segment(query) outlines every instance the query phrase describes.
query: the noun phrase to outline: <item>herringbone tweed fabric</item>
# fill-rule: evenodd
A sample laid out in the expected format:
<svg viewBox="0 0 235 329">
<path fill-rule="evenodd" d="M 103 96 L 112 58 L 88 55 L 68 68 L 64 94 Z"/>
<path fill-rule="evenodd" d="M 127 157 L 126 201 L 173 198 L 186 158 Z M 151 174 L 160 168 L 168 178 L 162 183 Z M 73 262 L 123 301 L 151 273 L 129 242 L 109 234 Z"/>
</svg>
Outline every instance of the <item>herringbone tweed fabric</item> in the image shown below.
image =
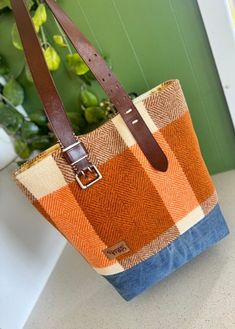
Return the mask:
<svg viewBox="0 0 235 329">
<path fill-rule="evenodd" d="M 119 114 L 94 131 L 80 137 L 89 151 L 91 160 L 99 169 L 103 176 L 102 180 L 85 191 L 80 188 L 76 182 L 74 172 L 64 159 L 59 145 L 55 146 L 21 167 L 14 175 L 17 183 L 36 208 L 75 246 L 97 272 L 104 275 L 119 273 L 134 266 L 160 251 L 169 244 L 204 218 L 217 204 L 217 198 L 215 190 L 201 155 L 198 143 L 179 81 L 171 80 L 137 98 L 134 102 L 149 128 L 167 156 L 169 163 L 169 167 L 166 173 L 156 171 L 151 167 Z M 123 240 L 128 247 L 128 251 L 112 259 L 107 258 L 104 250 L 117 244 Z"/>
</svg>

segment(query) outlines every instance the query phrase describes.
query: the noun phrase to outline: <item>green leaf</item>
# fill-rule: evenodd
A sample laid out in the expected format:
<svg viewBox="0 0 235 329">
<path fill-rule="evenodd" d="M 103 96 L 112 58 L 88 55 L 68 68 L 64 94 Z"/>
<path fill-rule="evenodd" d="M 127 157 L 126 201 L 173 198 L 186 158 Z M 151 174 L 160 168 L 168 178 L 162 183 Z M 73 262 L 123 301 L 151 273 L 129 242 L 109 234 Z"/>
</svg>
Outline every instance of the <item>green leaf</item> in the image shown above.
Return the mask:
<svg viewBox="0 0 235 329">
<path fill-rule="evenodd" d="M 19 139 L 18 139 L 14 141 L 14 146 L 16 153 L 21 157 L 19 158 L 25 159 L 29 158 L 29 157 L 31 153 L 31 152 L 28 145 L 27 144 L 27 143 Z"/>
<path fill-rule="evenodd" d="M 67 54 L 66 56 L 66 60 L 69 71 L 73 73 L 78 76 L 83 75 L 89 71 L 89 70 L 88 66 L 87 66 L 79 55 L 80 54 L 74 53 L 76 54 Z"/>
<path fill-rule="evenodd" d="M 32 10 L 31 9 L 34 5 L 34 1 L 32 0 L 26 0 L 26 3 L 28 10 Z"/>
<path fill-rule="evenodd" d="M 30 148 L 33 152 L 33 150 L 38 150 L 42 151 L 50 147 L 51 143 L 50 144 L 50 140 L 48 136 L 40 136 L 32 142 L 30 146 Z"/>
<path fill-rule="evenodd" d="M 54 35 L 53 38 L 54 42 L 59 46 L 63 48 L 66 48 L 67 46 L 65 42 L 64 41 L 63 37 L 60 35 Z"/>
<path fill-rule="evenodd" d="M 6 8 L 6 7 L 11 8 L 10 0 L 0 0 L 0 10 Z"/>
<path fill-rule="evenodd" d="M 77 133 L 80 129 L 80 128 L 84 128 L 87 124 L 86 120 L 85 120 L 83 111 L 79 111 L 81 110 L 77 111 L 71 112 L 66 112 L 71 122 L 74 129 Z"/>
<path fill-rule="evenodd" d="M 27 161 L 23 160 L 20 160 L 22 161 L 16 161 L 18 167 L 19 167 L 25 163 Z"/>
<path fill-rule="evenodd" d="M 21 137 L 25 140 L 29 139 L 35 136 L 39 133 L 39 129 L 37 125 L 32 122 L 28 121 L 25 121 L 22 126 L 21 129 Z"/>
<path fill-rule="evenodd" d="M 132 92 L 128 93 L 128 94 L 132 101 L 133 100 L 137 97 L 138 97 L 138 94 L 135 92 Z"/>
<path fill-rule="evenodd" d="M 112 62 L 110 57 L 108 56 L 103 56 L 103 58 L 108 66 L 109 66 L 110 69 L 112 69 Z"/>
<path fill-rule="evenodd" d="M 82 77 L 86 78 L 84 79 L 87 84 L 87 81 L 89 85 L 91 85 L 91 81 L 97 80 L 96 79 L 96 78 L 93 73 L 89 70 L 86 74 L 82 76 Z"/>
<path fill-rule="evenodd" d="M 5 56 L 4 58 L 1 54 L 0 56 L 0 75 L 4 75 L 9 73 L 9 67 L 7 62 L 5 58 Z"/>
<path fill-rule="evenodd" d="M 47 65 L 50 71 L 55 71 L 59 68 L 61 60 L 59 56 L 53 47 L 49 46 L 45 49 L 43 49 L 44 56 L 47 63 Z"/>
<path fill-rule="evenodd" d="M 25 68 L 25 75 L 28 82 L 33 83 L 34 82 L 32 77 L 31 72 L 28 65 L 26 63 Z"/>
<path fill-rule="evenodd" d="M 86 107 L 98 106 L 99 104 L 99 102 L 96 96 L 85 88 L 82 88 L 81 91 L 81 98 L 82 104 Z"/>
<path fill-rule="evenodd" d="M 3 95 L 15 106 L 20 105 L 23 103 L 24 99 L 24 93 L 23 89 L 19 83 L 16 80 L 12 79 L 6 83 L 6 84 L 3 89 Z"/>
<path fill-rule="evenodd" d="M 72 128 L 77 132 L 78 132 L 81 121 L 80 114 L 79 116 L 78 112 L 67 112 L 67 115 L 72 125 Z"/>
<path fill-rule="evenodd" d="M 105 119 L 106 115 L 104 110 L 102 108 L 98 107 L 89 107 L 87 108 L 86 108 L 84 112 L 85 112 L 85 117 L 86 121 L 90 124 L 92 123 L 96 123 L 101 120 Z"/>
<path fill-rule="evenodd" d="M 21 126 L 24 120 L 21 114 L 15 110 L 11 108 L 5 104 L 1 102 L 0 103 L 0 124 L 9 134 L 13 134 L 17 132 Z"/>
<path fill-rule="evenodd" d="M 33 121 L 36 125 L 41 126 L 45 126 L 47 123 L 47 119 L 45 115 L 41 112 L 34 112 L 30 114 L 30 118 L 32 122 Z"/>
<path fill-rule="evenodd" d="M 68 112 L 66 113 L 71 122 L 78 124 L 79 122 L 78 123 L 79 118 L 77 112 Z"/>
<path fill-rule="evenodd" d="M 13 44 L 15 48 L 19 50 L 23 50 L 23 48 L 19 33 L 17 28 L 16 23 L 14 23 L 12 29 L 11 33 L 12 41 Z"/>
<path fill-rule="evenodd" d="M 44 4 L 39 4 L 38 8 L 37 8 L 33 17 L 32 18 L 33 23 L 36 31 L 39 32 L 40 27 L 47 21 L 47 16 L 46 9 Z"/>
</svg>

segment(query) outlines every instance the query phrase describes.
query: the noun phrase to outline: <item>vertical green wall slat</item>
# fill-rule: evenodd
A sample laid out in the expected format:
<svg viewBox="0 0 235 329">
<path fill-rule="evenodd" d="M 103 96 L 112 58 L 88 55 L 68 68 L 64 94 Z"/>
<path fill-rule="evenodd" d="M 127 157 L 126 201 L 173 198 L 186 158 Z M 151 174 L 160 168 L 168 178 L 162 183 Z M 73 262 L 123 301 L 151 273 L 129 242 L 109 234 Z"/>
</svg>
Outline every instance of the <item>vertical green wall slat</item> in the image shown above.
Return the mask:
<svg viewBox="0 0 235 329">
<path fill-rule="evenodd" d="M 115 0 L 112 0 L 113 5 L 117 14 L 123 30 L 126 36 L 132 51 L 134 57 L 138 67 L 140 71 L 142 76 L 145 83 L 146 88 L 149 89 L 150 87 L 150 85 L 149 84 L 141 63 L 138 55 L 136 51 L 134 43 L 132 41 L 130 36 L 128 32 L 128 29 L 125 24 L 121 14 L 118 8 L 117 3 Z"/>
<path fill-rule="evenodd" d="M 225 153 L 234 155 L 234 132 L 231 123 L 228 111 L 226 111 L 226 104 L 212 56 L 209 47 L 205 47 L 205 43 L 207 43 L 207 39 L 203 25 L 198 23 L 199 11 L 196 2 L 187 2 L 187 6 L 179 1 L 175 2 L 171 0 L 172 5 L 180 32 L 188 55 L 188 59 L 191 65 L 193 77 L 196 84 L 196 88 L 195 92 L 199 103 L 192 103 L 191 110 L 192 115 L 201 143 L 203 152 L 208 155 L 208 162 L 210 161 L 212 167 L 222 162 L 225 167 L 229 168 L 229 157 L 224 157 Z M 193 29 L 198 31 L 197 43 L 192 37 L 193 33 L 190 29 L 186 29 L 186 23 L 188 27 L 188 22 L 185 18 L 188 12 L 194 12 L 198 14 L 191 17 L 191 25 Z M 210 154 L 205 150 L 214 149 Z M 229 129 L 224 129 L 226 127 Z"/>
<path fill-rule="evenodd" d="M 198 68 L 200 65 L 200 61 L 196 67 L 194 63 L 198 58 L 193 58 L 194 52 L 190 52 L 190 44 L 187 40 L 188 31 L 184 33 L 185 30 L 181 25 L 182 20 L 177 16 L 177 11 L 175 7 L 177 4 L 170 0 L 169 1 L 172 13 L 174 17 L 178 32 L 179 32 L 179 37 L 182 43 L 182 47 L 184 50 L 186 59 L 189 65 L 192 76 L 193 81 L 195 84 L 195 90 L 194 88 L 195 95 L 197 95 L 201 121 L 205 126 L 205 131 L 207 135 L 204 140 L 205 147 L 210 147 L 209 142 L 213 143 L 213 146 L 215 151 L 213 154 L 213 158 L 209 158 L 212 162 L 215 161 L 219 162 L 223 161 L 219 142 L 217 136 L 214 131 L 212 124 L 210 121 L 209 114 L 207 110 L 208 106 L 207 105 L 207 99 L 202 96 L 201 87 L 200 89 L 201 83 L 201 78 L 198 74 Z M 197 54 L 201 61 L 202 55 Z M 181 13 L 184 8 L 180 8 L 179 10 Z M 208 56 L 205 54 L 204 58 L 206 59 Z M 194 9 L 197 10 L 197 8 Z M 192 33 L 189 34 L 192 35 Z"/>
</svg>

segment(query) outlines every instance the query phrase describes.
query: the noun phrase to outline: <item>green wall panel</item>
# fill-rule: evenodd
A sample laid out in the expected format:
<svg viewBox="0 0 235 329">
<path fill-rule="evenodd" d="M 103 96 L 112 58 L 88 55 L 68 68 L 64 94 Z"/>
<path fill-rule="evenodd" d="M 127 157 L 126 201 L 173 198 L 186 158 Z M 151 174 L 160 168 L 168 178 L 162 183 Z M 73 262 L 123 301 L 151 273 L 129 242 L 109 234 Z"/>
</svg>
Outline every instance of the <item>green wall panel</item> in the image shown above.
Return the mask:
<svg viewBox="0 0 235 329">
<path fill-rule="evenodd" d="M 168 79 L 177 78 L 181 81 L 199 140 L 204 158 L 212 174 L 235 168 L 235 136 L 232 124 L 217 72 L 197 5 L 196 0 L 69 0 L 57 0 L 63 8 L 98 49 L 105 54 L 111 56 L 115 73 L 128 91 L 135 91 L 139 94 Z M 54 75 L 66 107 L 71 109 L 77 106 L 77 96 L 79 84 L 77 79 L 72 79 L 66 73 L 58 72 Z M 27 92 L 26 106 L 33 101 L 33 107 L 39 106 L 35 92 Z M 51 23 L 47 28 L 48 33 L 53 32 L 53 27 Z"/>
<path fill-rule="evenodd" d="M 95 2 L 91 0 L 74 0 L 70 1 L 60 1 L 64 8 L 99 49 L 109 54 L 113 61 L 115 72 L 128 91 L 134 90 L 141 93 L 167 79 L 176 78 L 180 79 L 189 105 L 195 128 L 197 132 L 203 154 L 211 173 L 227 170 L 235 167 L 235 135 L 208 42 L 199 11 L 195 0 L 148 0 L 144 1 L 128 0 L 102 0 Z"/>
</svg>

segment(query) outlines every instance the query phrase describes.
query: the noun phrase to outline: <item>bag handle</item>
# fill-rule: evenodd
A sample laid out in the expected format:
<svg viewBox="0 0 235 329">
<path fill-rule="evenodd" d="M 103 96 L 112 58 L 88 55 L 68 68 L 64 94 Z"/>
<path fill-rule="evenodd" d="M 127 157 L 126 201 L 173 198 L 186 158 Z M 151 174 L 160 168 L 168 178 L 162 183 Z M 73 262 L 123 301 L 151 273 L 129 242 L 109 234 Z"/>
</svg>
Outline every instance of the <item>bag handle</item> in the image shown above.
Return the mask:
<svg viewBox="0 0 235 329">
<path fill-rule="evenodd" d="M 75 135 L 65 112 L 64 107 L 46 64 L 37 36 L 32 23 L 30 15 L 25 4 L 24 0 L 11 0 L 12 7 L 18 29 L 20 34 L 26 57 L 29 66 L 37 89 L 44 106 L 44 109 L 53 130 L 58 140 L 61 145 L 66 159 L 73 167 L 78 176 L 82 175 L 89 170 L 97 169 L 89 162 L 86 148 L 78 139 Z M 166 171 L 168 164 L 167 158 L 155 139 L 127 93 L 118 81 L 104 60 L 94 47 L 89 42 L 57 4 L 54 0 L 45 0 L 45 1 L 65 32 L 79 54 L 95 76 L 123 119 L 144 154 L 152 166 L 159 171 Z"/>
</svg>

